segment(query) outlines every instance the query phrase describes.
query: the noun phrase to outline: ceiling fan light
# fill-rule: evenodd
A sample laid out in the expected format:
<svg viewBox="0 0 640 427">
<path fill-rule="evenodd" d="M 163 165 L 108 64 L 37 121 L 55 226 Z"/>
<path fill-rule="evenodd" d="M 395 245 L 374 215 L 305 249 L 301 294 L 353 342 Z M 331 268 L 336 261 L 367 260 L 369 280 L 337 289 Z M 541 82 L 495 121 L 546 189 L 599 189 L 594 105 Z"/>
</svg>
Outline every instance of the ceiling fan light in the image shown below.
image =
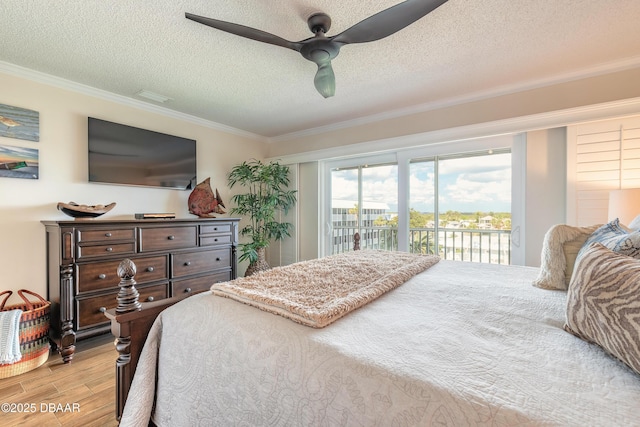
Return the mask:
<svg viewBox="0 0 640 427">
<path fill-rule="evenodd" d="M 314 84 L 318 92 L 325 98 L 331 97 L 335 95 L 335 76 L 331 66 L 330 61 L 326 63 L 318 66 L 318 70 L 315 76 L 314 80 Z"/>
<path fill-rule="evenodd" d="M 317 89 L 320 94 L 325 98 L 331 97 L 335 95 L 335 85 L 326 85 L 322 86 L 316 86 Z"/>
</svg>

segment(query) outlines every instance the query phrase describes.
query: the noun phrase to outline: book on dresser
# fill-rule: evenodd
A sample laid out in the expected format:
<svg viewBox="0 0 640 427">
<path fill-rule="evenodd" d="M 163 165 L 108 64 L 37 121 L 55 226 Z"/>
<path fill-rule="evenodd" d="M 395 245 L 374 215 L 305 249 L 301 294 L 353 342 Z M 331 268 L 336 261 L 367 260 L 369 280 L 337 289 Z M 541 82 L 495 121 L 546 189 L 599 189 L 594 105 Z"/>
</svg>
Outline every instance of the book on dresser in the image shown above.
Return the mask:
<svg viewBox="0 0 640 427">
<path fill-rule="evenodd" d="M 131 259 L 137 267 L 135 279 L 140 301 L 152 301 L 170 297 L 185 296 L 208 290 L 213 283 L 237 278 L 237 264 L 238 218 L 194 219 L 87 220 L 43 221 L 46 231 L 47 253 L 47 299 L 52 302 L 51 327 L 52 338 L 65 363 L 72 360 L 77 340 L 109 332 L 110 324 L 103 312 L 117 305 L 116 296 L 119 289 L 118 265 L 125 258 Z"/>
</svg>

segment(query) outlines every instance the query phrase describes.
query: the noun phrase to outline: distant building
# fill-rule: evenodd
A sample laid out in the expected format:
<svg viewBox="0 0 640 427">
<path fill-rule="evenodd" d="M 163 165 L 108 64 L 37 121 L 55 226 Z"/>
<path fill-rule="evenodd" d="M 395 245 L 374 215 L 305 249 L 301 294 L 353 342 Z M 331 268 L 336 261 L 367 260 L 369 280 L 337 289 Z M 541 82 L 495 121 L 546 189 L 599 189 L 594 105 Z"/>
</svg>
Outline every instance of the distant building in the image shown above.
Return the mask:
<svg viewBox="0 0 640 427">
<path fill-rule="evenodd" d="M 488 229 L 492 228 L 492 222 L 494 218 L 491 216 L 487 216 L 480 218 L 478 226 L 478 228 L 483 229 Z"/>
<path fill-rule="evenodd" d="M 376 230 L 366 230 L 374 226 L 375 219 L 382 218 L 389 219 L 397 215 L 389 213 L 389 207 L 386 203 L 378 202 L 364 201 L 361 211 L 362 219 L 359 227 L 358 221 L 357 208 L 358 202 L 351 200 L 332 199 L 332 206 L 333 253 L 348 251 L 353 243 L 353 236 L 356 232 L 360 232 L 362 241 L 377 243 L 379 240 L 379 232 Z M 359 229 L 360 225 L 364 230 Z"/>
<path fill-rule="evenodd" d="M 358 221 L 356 208 L 359 202 L 350 200 L 332 199 L 332 225 L 335 227 L 354 227 L 358 226 Z M 389 207 L 386 203 L 378 202 L 364 201 L 362 208 L 362 221 L 361 225 L 364 227 L 369 227 L 373 226 L 375 220 L 381 217 L 388 219 L 396 215 L 388 213 Z"/>
</svg>

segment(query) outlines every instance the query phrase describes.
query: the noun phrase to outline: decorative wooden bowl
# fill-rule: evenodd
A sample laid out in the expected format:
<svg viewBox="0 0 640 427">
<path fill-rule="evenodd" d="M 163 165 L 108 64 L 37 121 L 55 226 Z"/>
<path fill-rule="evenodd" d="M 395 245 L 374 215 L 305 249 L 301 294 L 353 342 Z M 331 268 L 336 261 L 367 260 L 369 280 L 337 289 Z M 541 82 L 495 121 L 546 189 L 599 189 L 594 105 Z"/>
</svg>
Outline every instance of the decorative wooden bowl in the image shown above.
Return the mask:
<svg viewBox="0 0 640 427">
<path fill-rule="evenodd" d="M 108 212 L 115 207 L 116 203 L 114 202 L 107 205 L 80 205 L 74 202 L 67 203 L 59 202 L 57 205 L 57 209 L 61 211 L 67 215 L 77 219 L 89 219 L 96 218 Z"/>
</svg>

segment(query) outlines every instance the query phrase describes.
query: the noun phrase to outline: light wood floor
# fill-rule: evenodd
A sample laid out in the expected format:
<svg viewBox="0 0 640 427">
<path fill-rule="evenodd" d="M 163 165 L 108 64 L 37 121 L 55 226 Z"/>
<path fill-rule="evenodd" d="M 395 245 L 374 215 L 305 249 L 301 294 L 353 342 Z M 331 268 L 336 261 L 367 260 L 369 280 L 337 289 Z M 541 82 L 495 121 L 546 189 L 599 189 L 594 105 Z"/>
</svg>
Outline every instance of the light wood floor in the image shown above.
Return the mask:
<svg viewBox="0 0 640 427">
<path fill-rule="evenodd" d="M 115 416 L 115 362 L 117 355 L 111 333 L 78 342 L 73 361 L 68 364 L 63 364 L 58 354 L 51 354 L 47 362 L 37 369 L 21 375 L 0 380 L 0 403 L 16 404 L 13 409 L 28 408 L 36 411 L 25 413 L 8 413 L 4 411 L 0 414 L 0 424 L 4 426 L 35 426 L 39 427 L 72 426 L 118 426 Z"/>
</svg>

